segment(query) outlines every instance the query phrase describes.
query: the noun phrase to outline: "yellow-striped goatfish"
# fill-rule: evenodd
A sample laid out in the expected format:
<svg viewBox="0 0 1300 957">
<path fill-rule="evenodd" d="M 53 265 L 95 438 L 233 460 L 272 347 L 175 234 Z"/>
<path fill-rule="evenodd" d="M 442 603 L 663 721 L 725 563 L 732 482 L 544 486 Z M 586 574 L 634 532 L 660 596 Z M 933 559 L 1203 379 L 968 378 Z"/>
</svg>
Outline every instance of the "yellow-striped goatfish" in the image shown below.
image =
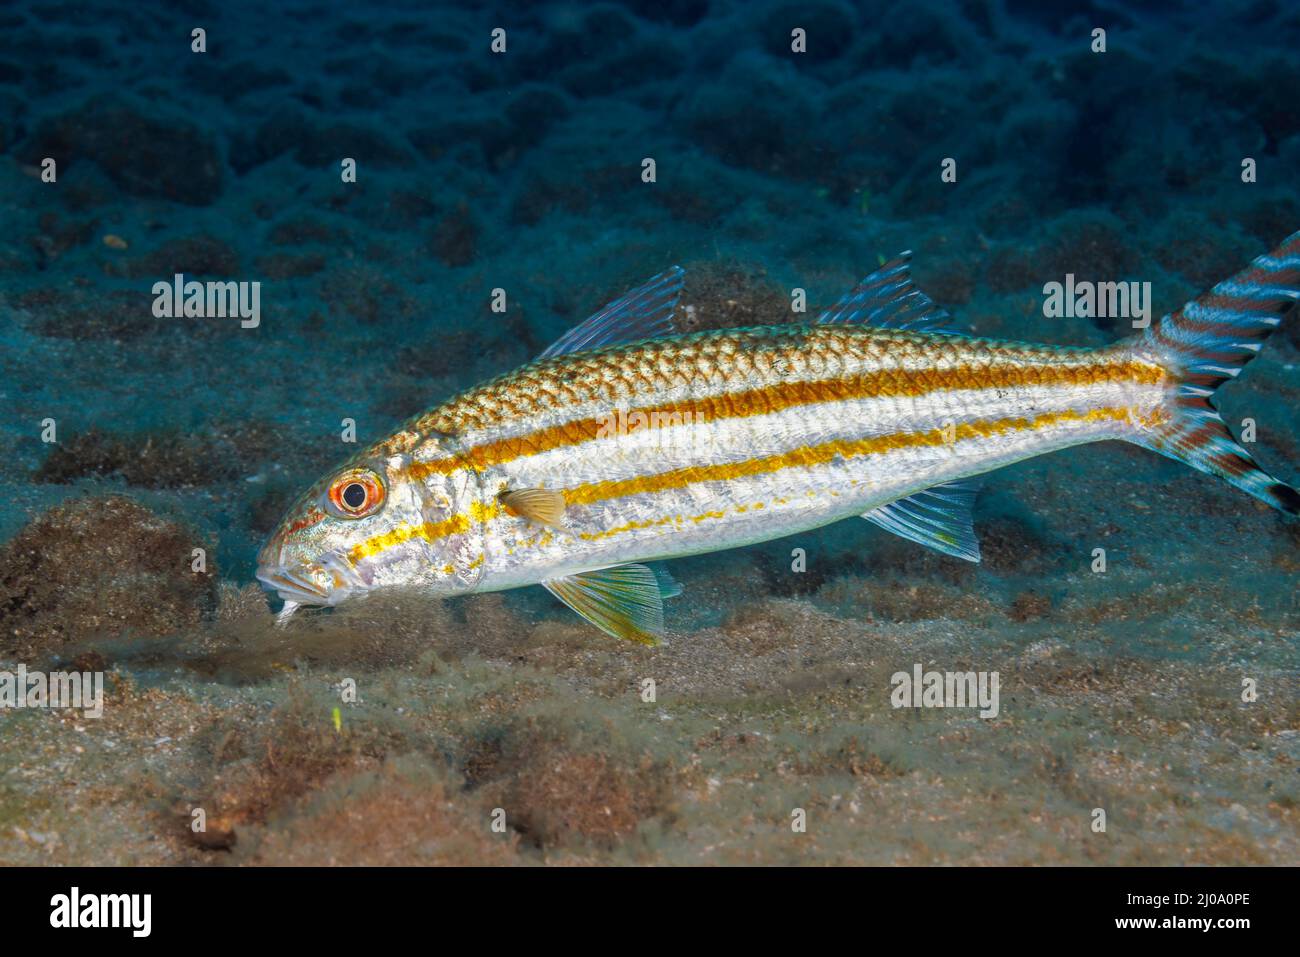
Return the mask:
<svg viewBox="0 0 1300 957">
<path fill-rule="evenodd" d="M 677 334 L 672 322 L 684 275 L 676 266 L 605 307 L 529 363 L 411 419 L 395 434 L 359 453 L 301 497 L 260 554 L 258 578 L 285 599 L 282 619 L 300 605 L 332 605 L 375 589 L 411 585 L 447 596 L 542 584 L 576 612 L 610 635 L 652 644 L 663 631 L 663 600 L 680 589 L 644 563 L 766 541 L 855 516 L 952 556 L 980 560 L 971 517 L 975 476 L 1043 453 L 1088 442 L 1121 438 L 1188 463 L 1289 514 L 1300 514 L 1300 492 L 1263 472 L 1215 412 L 1213 392 L 1246 364 L 1300 293 L 1300 232 L 1270 254 L 1135 336 L 1101 348 L 1059 347 L 963 336 L 939 329 L 948 317 L 911 284 L 907 253 L 870 275 L 815 322 Z"/>
</svg>

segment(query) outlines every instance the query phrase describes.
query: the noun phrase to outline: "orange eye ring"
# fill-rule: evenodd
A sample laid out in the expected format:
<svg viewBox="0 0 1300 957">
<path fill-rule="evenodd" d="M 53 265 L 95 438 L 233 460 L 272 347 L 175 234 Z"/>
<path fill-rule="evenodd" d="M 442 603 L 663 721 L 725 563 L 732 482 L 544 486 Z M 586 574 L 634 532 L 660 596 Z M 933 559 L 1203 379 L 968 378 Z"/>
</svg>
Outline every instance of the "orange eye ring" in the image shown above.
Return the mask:
<svg viewBox="0 0 1300 957">
<path fill-rule="evenodd" d="M 329 489 L 328 494 L 330 502 L 339 515 L 351 518 L 359 518 L 375 513 L 382 505 L 385 498 L 385 490 L 382 480 L 375 472 L 365 469 L 356 469 L 344 473 L 334 480 Z"/>
</svg>

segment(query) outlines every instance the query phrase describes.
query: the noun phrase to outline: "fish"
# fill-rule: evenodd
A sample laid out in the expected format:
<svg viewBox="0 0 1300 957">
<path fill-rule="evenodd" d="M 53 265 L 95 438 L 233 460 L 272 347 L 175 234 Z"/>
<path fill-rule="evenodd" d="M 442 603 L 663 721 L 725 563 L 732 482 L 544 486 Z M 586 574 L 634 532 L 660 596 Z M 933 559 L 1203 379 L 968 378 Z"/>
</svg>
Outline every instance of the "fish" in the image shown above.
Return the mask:
<svg viewBox="0 0 1300 957">
<path fill-rule="evenodd" d="M 1300 296 L 1299 232 L 1234 276 L 1126 338 L 1101 347 L 1059 346 L 967 336 L 911 281 L 909 252 L 883 264 L 812 322 L 680 333 L 675 323 L 685 272 L 676 265 L 610 303 L 556 341 L 535 360 L 418 414 L 305 490 L 259 554 L 257 578 L 284 601 L 281 621 L 303 606 L 332 606 L 382 589 L 403 587 L 447 597 L 539 585 L 608 636 L 653 645 L 665 636 L 664 600 L 682 592 L 661 562 L 777 539 L 855 517 L 946 555 L 978 563 L 981 554 L 971 512 L 983 475 L 1025 459 L 1086 443 L 1120 439 L 1176 459 L 1292 516 L 1300 514 L 1300 491 L 1262 470 L 1215 410 L 1216 389 L 1238 375 Z"/>
</svg>

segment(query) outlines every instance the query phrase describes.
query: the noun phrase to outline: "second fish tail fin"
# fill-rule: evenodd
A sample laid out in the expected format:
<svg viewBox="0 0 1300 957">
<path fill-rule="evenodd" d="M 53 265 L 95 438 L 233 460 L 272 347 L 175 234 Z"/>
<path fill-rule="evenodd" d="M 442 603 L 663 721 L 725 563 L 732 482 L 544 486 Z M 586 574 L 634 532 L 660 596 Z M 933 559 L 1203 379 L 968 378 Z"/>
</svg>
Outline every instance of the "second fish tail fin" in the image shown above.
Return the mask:
<svg viewBox="0 0 1300 957">
<path fill-rule="evenodd" d="M 1281 325 L 1283 317 L 1300 297 L 1300 231 L 1269 253 L 1257 258 L 1244 270 L 1217 285 L 1126 342 L 1136 352 L 1154 360 L 1174 378 L 1165 421 L 1139 434 L 1133 441 L 1223 479 L 1243 491 L 1290 515 L 1300 515 L 1300 491 L 1265 472 L 1236 440 L 1217 410 L 1214 400 L 1218 386 L 1235 377 L 1259 351 L 1265 338 Z"/>
</svg>

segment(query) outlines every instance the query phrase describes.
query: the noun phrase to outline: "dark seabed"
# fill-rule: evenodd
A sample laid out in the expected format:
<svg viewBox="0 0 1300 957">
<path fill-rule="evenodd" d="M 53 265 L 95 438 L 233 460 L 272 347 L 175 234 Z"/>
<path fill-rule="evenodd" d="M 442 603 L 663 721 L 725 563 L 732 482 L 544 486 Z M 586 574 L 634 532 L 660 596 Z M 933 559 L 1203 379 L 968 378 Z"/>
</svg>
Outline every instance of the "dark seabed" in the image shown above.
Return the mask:
<svg viewBox="0 0 1300 957">
<path fill-rule="evenodd" d="M 539 588 L 442 601 L 415 594 L 380 595 L 273 627 L 274 601 L 253 580 L 255 553 L 294 496 L 357 448 L 339 441 L 345 418 L 366 444 L 460 389 L 527 361 L 596 308 L 675 262 L 688 269 L 684 298 L 702 327 L 790 322 L 790 289 L 806 287 L 813 314 L 899 250 L 914 249 L 917 284 L 978 335 L 1095 346 L 1126 335 L 1128 319 L 1044 318 L 1043 284 L 1064 279 L 1150 282 L 1156 318 L 1300 230 L 1300 7 L 1272 0 L 1219 4 L 955 0 L 923 4 L 714 0 L 460 5 L 51 1 L 0 5 L 0 493 L 0 669 L 104 671 L 103 718 L 55 709 L 0 710 L 0 863 L 876 863 L 1299 864 L 1300 524 L 1214 479 L 1139 448 L 1115 442 L 1067 450 L 989 475 L 975 515 L 985 561 L 971 566 L 854 521 L 760 546 L 671 563 L 686 593 L 666 606 L 670 641 L 653 649 L 605 638 Z M 1300 479 L 1300 319 L 1293 312 L 1220 404 L 1234 430 L 1253 420 L 1258 460 L 1289 483 Z M 262 283 L 259 326 L 228 318 L 154 318 L 152 286 L 175 275 Z M 924 670 L 998 672 L 1000 712 L 891 707 L 892 674 Z M 507 314 L 488 308 L 496 287 L 510 292 Z M 356 183 L 341 182 L 342 158 L 357 160 Z M 791 53 L 792 29 L 806 30 L 807 53 Z"/>
</svg>

